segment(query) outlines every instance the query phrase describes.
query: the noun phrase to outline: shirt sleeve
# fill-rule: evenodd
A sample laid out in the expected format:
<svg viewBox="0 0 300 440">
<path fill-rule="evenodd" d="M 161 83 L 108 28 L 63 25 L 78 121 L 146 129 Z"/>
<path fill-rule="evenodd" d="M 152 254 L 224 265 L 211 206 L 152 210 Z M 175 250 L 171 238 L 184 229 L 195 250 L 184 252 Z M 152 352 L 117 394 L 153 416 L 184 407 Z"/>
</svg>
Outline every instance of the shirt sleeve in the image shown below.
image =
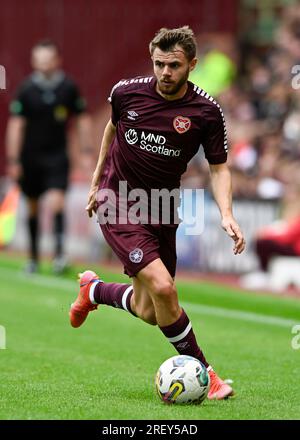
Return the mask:
<svg viewBox="0 0 300 440">
<path fill-rule="evenodd" d="M 111 111 L 111 121 L 115 127 L 120 119 L 121 111 L 121 95 L 119 86 L 121 85 L 121 81 L 120 81 L 116 84 L 115 84 L 111 91 L 109 98 L 108 96 L 108 101 L 111 105 L 112 110 Z"/>
<path fill-rule="evenodd" d="M 13 99 L 10 103 L 9 108 L 10 114 L 14 116 L 23 116 L 25 117 L 29 115 L 29 109 L 26 97 L 26 92 L 24 87 L 20 86 L 15 95 Z"/>
<path fill-rule="evenodd" d="M 72 83 L 71 86 L 70 100 L 69 104 L 69 108 L 72 114 L 80 114 L 86 111 L 87 106 L 85 100 L 82 96 L 78 87 L 75 83 Z"/>
<path fill-rule="evenodd" d="M 204 150 L 206 158 L 210 164 L 219 164 L 227 162 L 227 154 L 228 150 L 227 141 L 227 134 L 225 121 L 223 113 L 221 108 L 218 104 L 214 104 L 216 105 L 211 106 L 207 114 L 207 119 L 205 133 L 202 143 Z"/>
</svg>

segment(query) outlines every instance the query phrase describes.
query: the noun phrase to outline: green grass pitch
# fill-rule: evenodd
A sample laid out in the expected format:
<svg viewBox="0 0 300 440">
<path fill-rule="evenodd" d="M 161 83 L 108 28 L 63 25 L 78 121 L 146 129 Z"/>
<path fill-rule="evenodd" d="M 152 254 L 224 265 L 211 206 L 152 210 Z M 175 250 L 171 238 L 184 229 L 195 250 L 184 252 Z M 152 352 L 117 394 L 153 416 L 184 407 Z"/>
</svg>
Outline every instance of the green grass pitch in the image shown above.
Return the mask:
<svg viewBox="0 0 300 440">
<path fill-rule="evenodd" d="M 76 281 L 75 270 L 60 278 L 52 276 L 46 263 L 41 275 L 25 276 L 21 269 L 24 262 L 1 253 L 0 258 L 0 325 L 6 328 L 6 349 L 0 349 L 0 419 L 121 419 L 142 420 L 235 419 L 300 419 L 299 371 L 300 351 L 292 348 L 292 327 L 300 322 L 300 300 L 273 295 L 251 294 L 211 283 L 177 281 L 181 302 L 190 317 L 199 342 L 207 357 L 221 377 L 233 379 L 236 398 L 225 401 L 205 401 L 200 406 L 166 406 L 158 399 L 154 387 L 154 376 L 160 364 L 166 359 L 176 354 L 174 348 L 165 339 L 157 327 L 149 326 L 125 312 L 104 306 L 92 313 L 81 329 L 74 329 L 69 325 L 68 312 L 69 304 L 75 299 L 78 289 Z M 127 282 L 127 277 L 99 268 L 99 272 L 105 281 L 116 281 Z M 85 270 L 84 266 L 77 269 Z"/>
</svg>

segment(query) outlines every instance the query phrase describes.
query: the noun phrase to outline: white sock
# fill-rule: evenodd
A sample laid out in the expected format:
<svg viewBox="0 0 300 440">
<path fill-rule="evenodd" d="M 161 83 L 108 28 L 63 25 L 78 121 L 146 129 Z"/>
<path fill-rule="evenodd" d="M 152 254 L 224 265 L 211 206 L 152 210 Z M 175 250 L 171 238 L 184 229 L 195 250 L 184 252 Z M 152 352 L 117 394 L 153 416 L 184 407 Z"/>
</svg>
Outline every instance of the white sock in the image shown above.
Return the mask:
<svg viewBox="0 0 300 440">
<path fill-rule="evenodd" d="M 101 281 L 99 280 L 98 280 L 94 282 L 93 283 L 90 288 L 89 293 L 89 298 L 92 304 L 97 304 L 94 298 L 94 292 L 96 285 Z"/>
</svg>

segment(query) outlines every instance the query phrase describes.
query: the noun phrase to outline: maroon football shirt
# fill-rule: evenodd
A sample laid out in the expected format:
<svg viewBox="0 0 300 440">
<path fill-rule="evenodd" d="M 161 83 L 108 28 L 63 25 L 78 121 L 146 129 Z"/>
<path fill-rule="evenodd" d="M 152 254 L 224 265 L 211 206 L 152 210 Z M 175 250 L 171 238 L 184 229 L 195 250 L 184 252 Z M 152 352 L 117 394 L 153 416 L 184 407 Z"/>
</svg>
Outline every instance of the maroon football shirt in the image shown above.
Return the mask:
<svg viewBox="0 0 300 440">
<path fill-rule="evenodd" d="M 146 190 L 167 188 L 169 190 L 179 187 L 181 175 L 185 172 L 189 161 L 195 155 L 202 143 L 207 160 L 211 164 L 219 164 L 227 161 L 227 141 L 225 123 L 223 113 L 218 103 L 206 92 L 189 81 L 186 94 L 182 98 L 172 101 L 166 100 L 156 92 L 156 77 L 138 77 L 132 79 L 122 80 L 113 87 L 109 100 L 112 106 L 112 122 L 116 127 L 116 135 L 109 150 L 102 177 L 100 187 L 113 189 L 117 194 L 119 181 L 127 181 L 128 190 L 139 188 Z"/>
</svg>

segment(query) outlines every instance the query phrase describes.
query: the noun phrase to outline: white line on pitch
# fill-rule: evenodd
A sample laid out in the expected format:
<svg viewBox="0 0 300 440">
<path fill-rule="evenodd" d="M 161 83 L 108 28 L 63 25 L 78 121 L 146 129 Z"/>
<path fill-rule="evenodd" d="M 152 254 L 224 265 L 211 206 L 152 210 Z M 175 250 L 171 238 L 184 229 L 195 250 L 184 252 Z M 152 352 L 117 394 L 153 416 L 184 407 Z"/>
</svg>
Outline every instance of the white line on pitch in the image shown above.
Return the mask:
<svg viewBox="0 0 300 440">
<path fill-rule="evenodd" d="M 186 309 L 194 313 L 197 313 L 201 315 L 216 316 L 223 318 L 233 319 L 283 327 L 290 327 L 298 323 L 295 319 L 291 319 L 245 311 L 219 307 L 215 306 L 205 305 L 186 302 L 179 302 Z M 1 278 L 5 277 L 12 280 L 17 278 L 23 282 L 29 284 L 33 284 L 48 288 L 53 288 L 57 290 L 62 290 L 65 292 L 69 290 L 76 292 L 76 288 L 78 288 L 78 284 L 74 281 L 65 279 L 60 279 L 45 275 L 38 274 L 28 275 L 9 268 L 0 268 L 0 272 Z M 49 299 L 45 300 L 45 305 L 54 306 Z"/>
<path fill-rule="evenodd" d="M 296 324 L 297 322 L 296 320 L 275 316 L 260 314 L 238 310 L 224 308 L 213 306 L 198 304 L 181 302 L 181 305 L 188 310 L 192 312 L 197 313 L 204 315 L 217 316 L 223 318 L 235 319 L 240 320 L 258 323 L 278 326 L 285 327 L 290 327 Z"/>
</svg>

